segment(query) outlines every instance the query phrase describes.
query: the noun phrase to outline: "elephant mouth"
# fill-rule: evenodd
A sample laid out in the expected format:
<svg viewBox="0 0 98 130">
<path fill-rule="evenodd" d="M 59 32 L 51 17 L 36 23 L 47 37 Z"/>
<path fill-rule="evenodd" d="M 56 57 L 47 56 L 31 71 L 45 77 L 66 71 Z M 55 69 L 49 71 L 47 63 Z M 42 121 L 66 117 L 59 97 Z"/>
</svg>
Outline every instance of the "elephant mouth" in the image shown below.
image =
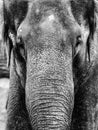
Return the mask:
<svg viewBox="0 0 98 130">
<path fill-rule="evenodd" d="M 43 130 L 49 129 L 47 130 L 54 129 L 68 129 L 71 117 L 71 113 L 73 106 L 73 96 L 72 92 L 69 88 L 69 87 L 65 85 L 64 81 L 56 78 L 49 79 L 45 78 L 46 79 L 42 79 L 34 81 L 33 82 L 31 85 L 29 83 L 29 87 L 32 88 L 33 86 L 33 89 L 28 89 L 27 93 L 29 93 L 27 97 L 27 104 L 28 110 L 30 117 L 31 123 L 34 130 L 35 128 L 39 130 L 39 129 Z"/>
</svg>

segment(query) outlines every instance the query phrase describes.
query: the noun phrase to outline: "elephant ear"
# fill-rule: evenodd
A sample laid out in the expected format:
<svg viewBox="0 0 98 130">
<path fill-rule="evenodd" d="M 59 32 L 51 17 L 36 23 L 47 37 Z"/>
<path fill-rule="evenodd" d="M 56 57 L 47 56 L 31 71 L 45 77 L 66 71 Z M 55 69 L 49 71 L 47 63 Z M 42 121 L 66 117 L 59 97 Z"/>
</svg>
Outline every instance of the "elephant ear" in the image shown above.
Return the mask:
<svg viewBox="0 0 98 130">
<path fill-rule="evenodd" d="M 92 56 L 91 51 L 92 45 L 94 42 L 94 36 L 96 29 L 96 14 L 95 9 L 96 11 L 95 7 L 96 9 L 95 5 L 96 5 L 94 0 L 73 0 L 71 1 L 72 11 L 74 16 L 76 20 L 80 26 L 81 30 L 81 36 L 82 36 L 80 40 L 80 42 L 76 42 L 80 44 L 76 44 L 75 48 L 76 52 L 74 59 L 74 66 L 76 69 L 85 68 L 85 65 L 89 64 L 89 63 L 91 60 L 91 54 Z"/>
<path fill-rule="evenodd" d="M 24 45 L 21 39 L 20 39 L 18 43 L 17 42 L 17 35 L 16 37 L 15 32 L 11 32 L 11 29 L 10 31 L 8 24 L 7 26 L 5 22 L 4 24 L 3 33 L 4 42 L 6 50 L 7 60 L 7 65 L 10 69 L 10 72 L 13 71 L 13 65 L 14 67 L 14 71 L 19 78 L 22 86 L 25 86 L 25 82 L 26 70 L 26 55 Z"/>
<path fill-rule="evenodd" d="M 13 41 L 11 37 L 12 37 L 11 34 L 13 26 L 12 28 L 12 20 L 11 15 L 9 10 L 8 12 L 8 8 L 7 8 L 4 0 L 3 1 L 3 29 L 2 33 L 3 37 L 3 42 L 6 50 L 7 60 L 7 65 L 9 68 L 10 64 L 11 52 L 13 48 L 13 44 L 14 36 L 13 34 Z M 13 33 L 14 31 L 16 29 L 13 29 Z"/>
<path fill-rule="evenodd" d="M 4 20 L 3 34 L 3 41 L 5 42 L 3 42 L 5 46 L 6 50 L 7 60 L 7 66 L 10 67 L 11 54 L 13 50 L 14 55 L 14 59 L 18 62 L 22 62 L 22 58 L 25 62 L 26 58 L 25 49 L 22 39 L 17 39 L 17 35 L 15 30 L 11 30 L 9 27 L 9 24 L 8 26 Z"/>
<path fill-rule="evenodd" d="M 27 8 L 27 3 L 26 1 L 14 0 L 10 2 L 9 0 L 3 0 L 3 21 L 4 19 L 3 26 L 3 34 L 2 32 L 3 38 L 3 42 L 6 47 L 4 48 L 6 48 L 7 60 L 7 66 L 10 67 L 10 62 L 12 49 L 13 51 L 14 49 L 15 55 L 17 52 L 17 55 L 25 55 L 22 53 L 24 53 L 24 49 L 23 42 L 20 41 L 22 40 L 18 40 L 18 43 L 17 40 L 17 29 L 19 25 L 24 18 L 26 14 Z M 20 49 L 17 51 L 19 52 L 15 51 L 17 50 L 16 48 Z M 25 7 L 25 11 L 24 9 Z M 24 57 L 26 56 L 22 56 Z"/>
<path fill-rule="evenodd" d="M 19 22 L 21 22 L 23 18 L 23 16 L 21 19 L 22 13 L 22 9 L 17 11 L 18 10 L 12 10 L 13 4 L 9 2 L 8 4 L 8 2 L 3 4 L 3 14 L 4 18 L 3 29 L 3 34 L 2 32 L 3 38 L 3 42 L 6 49 L 7 61 L 7 65 L 10 69 L 10 71 L 11 69 L 10 74 L 13 68 L 14 70 L 14 71 L 21 81 L 22 86 L 24 86 L 25 81 L 26 69 L 26 53 L 24 44 L 22 40 L 23 39 L 17 39 L 17 29 L 19 25 Z M 16 0 L 12 0 L 15 2 L 13 2 L 16 6 L 18 3 L 16 4 L 15 1 Z M 14 14 L 15 12 L 16 16 Z M 7 4 L 6 6 L 4 5 Z M 18 7 L 20 8 L 19 5 Z M 20 5 L 21 7 L 21 4 Z"/>
<path fill-rule="evenodd" d="M 4 22 L 3 33 L 3 42 L 6 50 L 7 62 L 7 67 L 11 66 L 10 65 L 11 52 L 13 48 L 13 43 L 9 35 L 9 32 L 8 27 Z"/>
<path fill-rule="evenodd" d="M 95 7 L 96 4 L 94 0 L 89 0 L 91 1 L 88 0 L 86 8 L 85 7 L 86 10 L 84 14 L 84 18 L 86 19 L 86 22 L 89 28 L 89 33 L 86 45 L 87 49 L 86 50 L 86 58 L 88 54 L 88 59 L 90 62 L 90 52 L 91 44 L 94 39 L 94 35 L 96 28 L 96 14 L 95 16 L 96 12 L 96 5 Z"/>
</svg>

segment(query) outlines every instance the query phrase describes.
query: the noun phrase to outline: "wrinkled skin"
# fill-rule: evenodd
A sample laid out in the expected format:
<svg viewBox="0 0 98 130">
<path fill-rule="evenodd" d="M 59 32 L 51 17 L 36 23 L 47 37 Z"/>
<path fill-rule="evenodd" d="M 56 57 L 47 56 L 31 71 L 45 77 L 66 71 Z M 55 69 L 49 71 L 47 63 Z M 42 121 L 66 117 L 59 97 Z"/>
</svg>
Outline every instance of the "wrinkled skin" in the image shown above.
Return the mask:
<svg viewBox="0 0 98 130">
<path fill-rule="evenodd" d="M 98 76 L 97 67 L 97 51 L 98 47 L 97 42 L 97 17 L 95 4 L 93 0 L 28 0 L 4 0 L 4 25 L 3 32 L 4 42 L 6 43 L 8 64 L 10 68 L 10 85 L 7 106 L 7 117 L 6 130 L 69 130 L 69 129 L 76 130 L 97 130 L 97 111 L 98 107 L 97 103 L 98 97 L 97 90 L 98 92 L 97 84 Z"/>
</svg>

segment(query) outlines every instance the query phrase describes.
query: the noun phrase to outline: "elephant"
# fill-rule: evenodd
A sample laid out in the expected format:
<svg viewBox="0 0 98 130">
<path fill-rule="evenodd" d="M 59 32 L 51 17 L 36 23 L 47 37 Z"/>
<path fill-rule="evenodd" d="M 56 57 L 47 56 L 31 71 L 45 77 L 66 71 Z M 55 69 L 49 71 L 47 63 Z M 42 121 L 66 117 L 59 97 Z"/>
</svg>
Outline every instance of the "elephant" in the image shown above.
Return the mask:
<svg viewBox="0 0 98 130">
<path fill-rule="evenodd" d="M 3 42 L 6 47 L 7 60 L 7 64 L 9 68 L 10 78 L 10 86 L 8 94 L 7 109 L 7 113 L 6 130 L 72 130 L 97 130 L 98 128 L 97 124 L 98 120 L 98 85 L 98 49 L 97 40 L 98 42 L 97 33 L 97 24 L 98 16 L 97 11 L 96 0 L 29 0 L 3 0 L 3 15 L 4 19 L 3 32 Z"/>
</svg>

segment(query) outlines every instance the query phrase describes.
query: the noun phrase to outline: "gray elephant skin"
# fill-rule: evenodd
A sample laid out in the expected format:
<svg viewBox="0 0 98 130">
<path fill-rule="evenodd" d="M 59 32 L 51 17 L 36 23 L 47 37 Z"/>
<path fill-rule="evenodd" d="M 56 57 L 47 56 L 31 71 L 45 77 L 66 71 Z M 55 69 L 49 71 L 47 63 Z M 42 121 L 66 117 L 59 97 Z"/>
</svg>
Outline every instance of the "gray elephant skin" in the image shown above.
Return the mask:
<svg viewBox="0 0 98 130">
<path fill-rule="evenodd" d="M 73 130 L 97 130 L 98 114 L 98 55 L 97 20 L 97 10 L 96 1 L 92 0 L 3 0 L 3 11 L 4 19 L 3 34 L 4 44 L 6 45 L 7 55 L 7 60 L 10 71 L 10 86 L 8 95 L 7 108 L 7 115 L 6 130 Z"/>
</svg>

